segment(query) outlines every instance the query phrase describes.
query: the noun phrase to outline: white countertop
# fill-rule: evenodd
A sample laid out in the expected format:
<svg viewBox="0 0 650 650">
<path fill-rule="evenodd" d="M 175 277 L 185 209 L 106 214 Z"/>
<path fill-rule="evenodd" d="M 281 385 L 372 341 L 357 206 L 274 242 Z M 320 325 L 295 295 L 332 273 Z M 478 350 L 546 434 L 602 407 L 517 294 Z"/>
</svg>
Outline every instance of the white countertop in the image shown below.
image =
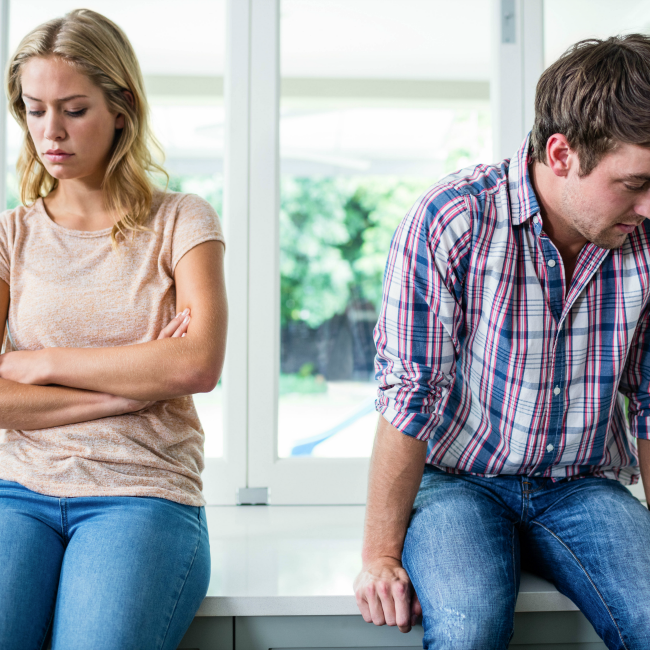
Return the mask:
<svg viewBox="0 0 650 650">
<path fill-rule="evenodd" d="M 361 566 L 360 556 L 364 510 L 363 506 L 207 506 L 206 510 L 211 544 L 212 572 L 208 593 L 197 614 L 202 616 L 359 615 L 351 585 Z M 569 599 L 559 593 L 551 584 L 540 578 L 523 573 L 516 611 L 568 611 L 577 609 Z"/>
</svg>

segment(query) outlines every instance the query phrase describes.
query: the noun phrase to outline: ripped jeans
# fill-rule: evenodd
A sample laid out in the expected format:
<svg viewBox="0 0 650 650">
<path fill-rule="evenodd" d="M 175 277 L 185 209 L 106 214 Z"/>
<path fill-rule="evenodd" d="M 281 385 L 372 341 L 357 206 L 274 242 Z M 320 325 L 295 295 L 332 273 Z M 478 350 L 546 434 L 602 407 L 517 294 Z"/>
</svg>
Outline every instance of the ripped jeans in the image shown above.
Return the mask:
<svg viewBox="0 0 650 650">
<path fill-rule="evenodd" d="M 415 503 L 404 546 L 403 562 L 423 606 L 424 649 L 437 650 L 450 649 L 495 650 L 506 649 L 513 633 L 514 613 L 521 566 L 551 581 L 581 609 L 609 649 L 650 649 L 650 512 L 623 486 L 613 480 L 591 477 L 571 481 L 519 476 L 501 476 L 493 478 L 449 474 L 427 465 Z"/>
</svg>

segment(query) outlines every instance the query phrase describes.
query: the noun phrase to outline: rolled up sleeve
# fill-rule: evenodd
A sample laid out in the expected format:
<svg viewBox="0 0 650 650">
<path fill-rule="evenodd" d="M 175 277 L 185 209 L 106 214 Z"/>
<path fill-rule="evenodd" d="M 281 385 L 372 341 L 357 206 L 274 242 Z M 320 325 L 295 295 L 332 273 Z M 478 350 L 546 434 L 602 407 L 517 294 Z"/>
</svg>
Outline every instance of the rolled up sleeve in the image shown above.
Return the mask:
<svg viewBox="0 0 650 650">
<path fill-rule="evenodd" d="M 404 434 L 422 440 L 429 440 L 439 423 L 446 400 L 455 379 L 456 363 L 460 348 L 459 341 L 465 321 L 463 302 L 463 285 L 471 242 L 471 224 L 468 202 L 453 188 L 434 186 L 430 192 L 424 194 L 404 218 L 393 237 L 384 276 L 382 305 L 374 334 L 377 353 L 375 360 L 376 378 L 379 382 L 376 410 L 389 422 Z"/>
</svg>

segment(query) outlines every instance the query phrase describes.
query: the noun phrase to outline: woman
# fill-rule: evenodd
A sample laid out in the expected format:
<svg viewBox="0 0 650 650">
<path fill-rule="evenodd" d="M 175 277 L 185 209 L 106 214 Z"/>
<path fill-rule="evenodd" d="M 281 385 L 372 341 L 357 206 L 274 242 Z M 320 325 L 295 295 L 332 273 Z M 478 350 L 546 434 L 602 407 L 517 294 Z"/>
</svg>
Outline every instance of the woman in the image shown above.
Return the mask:
<svg viewBox="0 0 650 650">
<path fill-rule="evenodd" d="M 0 214 L 0 323 L 8 319 L 5 354 L 0 357 L 0 428 L 7 429 L 0 445 L 0 649 L 41 649 L 50 630 L 54 650 L 176 649 L 209 587 L 210 557 L 201 481 L 203 434 L 190 394 L 212 390 L 220 375 L 225 348 L 226 302 L 223 276 L 223 239 L 216 212 L 200 197 L 156 190 L 149 175 L 163 170 L 153 162 L 141 71 L 127 38 L 115 24 L 91 10 L 78 10 L 39 26 L 22 40 L 8 67 L 7 86 L 11 112 L 26 133 L 18 168 L 23 206 Z"/>
</svg>

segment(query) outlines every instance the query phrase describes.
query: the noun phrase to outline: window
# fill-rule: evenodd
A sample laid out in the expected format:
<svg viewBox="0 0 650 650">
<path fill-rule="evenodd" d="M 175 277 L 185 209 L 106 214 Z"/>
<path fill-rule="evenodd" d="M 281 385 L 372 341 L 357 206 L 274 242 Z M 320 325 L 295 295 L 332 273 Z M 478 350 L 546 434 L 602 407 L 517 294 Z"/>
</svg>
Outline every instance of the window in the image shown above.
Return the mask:
<svg viewBox="0 0 650 650">
<path fill-rule="evenodd" d="M 272 13 L 268 2 L 251 1 L 251 138 L 249 238 L 248 485 L 269 487 L 272 503 L 363 503 L 369 455 L 376 425 L 373 330 L 381 297 L 381 282 L 392 231 L 422 191 L 449 171 L 491 157 L 490 96 L 490 12 L 486 2 L 414 2 L 350 0 L 283 0 Z M 466 29 L 450 34 L 436 26 L 463 19 Z M 257 203 L 262 186 L 267 188 L 266 203 Z"/>
<path fill-rule="evenodd" d="M 426 188 L 451 170 L 491 158 L 489 90 L 490 59 L 478 54 L 490 50 L 489 3 L 403 2 L 396 0 L 356 0 L 336 1 L 282 0 L 281 6 L 280 239 L 280 309 L 281 353 L 279 387 L 278 458 L 301 457 L 344 458 L 369 457 L 376 425 L 373 330 L 381 303 L 382 279 L 390 239 L 401 218 Z M 468 15 L 463 32 L 438 30 L 432 39 L 432 26 L 461 20 Z"/>
<path fill-rule="evenodd" d="M 585 38 L 606 38 L 614 35 L 630 33 L 650 33 L 650 8 L 647 2 L 640 0 L 623 0 L 613 3 L 603 0 L 572 0 L 568 2 L 560 0 L 544 0 L 544 35 L 545 67 L 549 66 L 571 45 Z"/>
</svg>

